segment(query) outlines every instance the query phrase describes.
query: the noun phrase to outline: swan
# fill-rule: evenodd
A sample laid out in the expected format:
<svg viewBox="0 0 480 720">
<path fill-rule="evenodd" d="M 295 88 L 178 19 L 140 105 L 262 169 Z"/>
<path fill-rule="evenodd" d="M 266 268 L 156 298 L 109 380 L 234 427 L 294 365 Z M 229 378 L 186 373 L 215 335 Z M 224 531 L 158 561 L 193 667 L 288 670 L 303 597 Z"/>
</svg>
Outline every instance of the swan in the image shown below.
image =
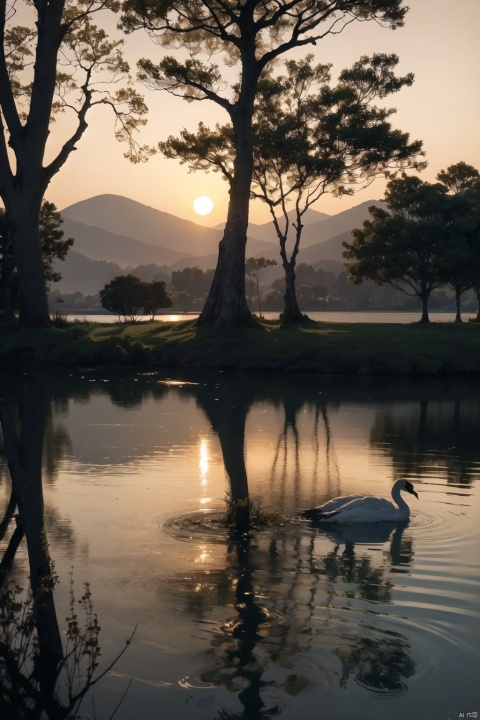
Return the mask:
<svg viewBox="0 0 480 720">
<path fill-rule="evenodd" d="M 393 486 L 391 492 L 392 498 L 396 505 L 385 499 L 360 495 L 340 497 L 330 501 L 321 506 L 303 511 L 301 516 L 312 521 L 326 523 L 351 523 L 399 521 L 408 520 L 410 513 L 410 508 L 400 495 L 402 491 L 410 493 L 418 499 L 418 495 L 409 481 L 400 478 Z"/>
</svg>

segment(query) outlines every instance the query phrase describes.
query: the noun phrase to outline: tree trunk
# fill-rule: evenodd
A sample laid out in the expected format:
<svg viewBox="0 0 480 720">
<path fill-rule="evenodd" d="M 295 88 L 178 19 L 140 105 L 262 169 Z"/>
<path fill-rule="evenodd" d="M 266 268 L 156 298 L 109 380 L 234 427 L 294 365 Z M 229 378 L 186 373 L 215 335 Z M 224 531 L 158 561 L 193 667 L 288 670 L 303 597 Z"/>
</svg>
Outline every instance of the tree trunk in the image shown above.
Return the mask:
<svg viewBox="0 0 480 720">
<path fill-rule="evenodd" d="M 24 182 L 22 187 L 14 192 L 13 202 L 8 203 L 7 212 L 14 249 L 15 261 L 17 269 L 19 302 L 19 324 L 24 327 L 47 327 L 51 325 L 48 308 L 39 227 L 40 210 L 44 192 L 38 189 L 38 184 L 33 181 L 29 183 Z M 30 184 L 32 189 L 27 188 Z"/>
<path fill-rule="evenodd" d="M 429 323 L 428 304 L 429 294 L 425 290 L 420 296 L 422 304 L 422 315 L 420 323 L 425 324 Z"/>
<path fill-rule="evenodd" d="M 214 431 L 218 436 L 220 442 L 225 469 L 230 483 L 230 496 L 236 533 L 242 536 L 250 531 L 250 507 L 248 483 L 245 461 L 244 447 L 246 419 L 251 402 L 244 392 L 239 391 L 235 384 L 230 384 L 220 394 L 218 401 L 212 398 L 211 389 L 200 385 L 196 398 L 206 415 Z"/>
<path fill-rule="evenodd" d="M 5 277 L 0 277 L 0 301 L 3 313 L 4 321 L 8 327 L 13 327 L 17 325 L 16 319 L 11 302 L 11 295 L 10 284 L 11 276 Z"/>
<path fill-rule="evenodd" d="M 23 398 L 19 405 L 19 417 L 21 425 L 20 437 L 17 441 L 13 410 L 9 404 L 4 403 L 0 406 L 5 449 L 12 481 L 17 496 L 21 527 L 26 535 L 31 587 L 34 601 L 35 617 L 42 665 L 40 669 L 42 692 L 49 692 L 55 683 L 57 667 L 63 658 L 63 649 L 54 602 L 52 569 L 43 515 L 42 460 L 45 423 L 50 403 L 49 388 L 44 385 L 43 378 L 35 378 L 32 384 L 25 388 Z"/>
<path fill-rule="evenodd" d="M 223 238 L 219 244 L 219 254 L 215 274 L 204 308 L 197 322 L 198 326 L 207 325 L 212 326 L 216 329 L 257 325 L 247 305 L 245 289 L 245 256 L 253 162 L 253 147 L 252 130 L 253 102 L 255 87 L 249 89 L 249 97 L 237 106 L 237 110 L 232 116 L 235 139 L 236 156 L 234 166 L 234 174 L 229 191 L 230 197 L 226 224 Z"/>
<path fill-rule="evenodd" d="M 286 291 L 284 297 L 284 308 L 282 322 L 284 324 L 294 322 L 300 322 L 304 317 L 299 308 L 296 295 L 295 280 L 295 262 L 293 261 L 288 262 L 284 259 L 283 264 L 285 275 Z"/>
<path fill-rule="evenodd" d="M 458 323 L 462 323 L 461 312 L 461 292 L 457 287 L 455 290 L 456 314 L 455 322 Z"/>
</svg>

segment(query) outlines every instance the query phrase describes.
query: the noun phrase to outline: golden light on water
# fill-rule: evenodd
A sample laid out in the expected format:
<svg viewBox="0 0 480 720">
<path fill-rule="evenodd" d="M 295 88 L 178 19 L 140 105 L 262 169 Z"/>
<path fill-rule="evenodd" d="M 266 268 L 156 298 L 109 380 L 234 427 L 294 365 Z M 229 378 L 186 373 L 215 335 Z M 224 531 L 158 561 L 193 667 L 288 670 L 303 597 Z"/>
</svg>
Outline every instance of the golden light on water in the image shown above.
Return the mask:
<svg viewBox="0 0 480 720">
<path fill-rule="evenodd" d="M 209 469 L 209 454 L 208 443 L 206 439 L 202 438 L 200 442 L 199 452 L 200 456 L 199 462 L 200 476 L 200 480 L 203 487 L 205 487 L 208 482 L 207 477 Z"/>
</svg>

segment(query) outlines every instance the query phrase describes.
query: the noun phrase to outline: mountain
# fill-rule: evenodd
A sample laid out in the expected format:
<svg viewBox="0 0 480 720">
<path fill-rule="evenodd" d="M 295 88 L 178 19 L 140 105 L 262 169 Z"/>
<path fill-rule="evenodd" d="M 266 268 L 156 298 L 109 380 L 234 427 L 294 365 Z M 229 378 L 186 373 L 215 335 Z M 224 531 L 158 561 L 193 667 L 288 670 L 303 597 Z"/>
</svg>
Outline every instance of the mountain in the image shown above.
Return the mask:
<svg viewBox="0 0 480 720">
<path fill-rule="evenodd" d="M 349 209 L 318 222 L 307 225 L 303 230 L 301 242 L 301 247 L 304 249 L 310 246 L 322 243 L 334 237 L 346 232 L 350 233 L 352 229 L 361 227 L 364 221 L 369 218 L 368 208 L 373 205 L 386 208 L 385 203 L 375 200 L 369 200 Z"/>
<path fill-rule="evenodd" d="M 334 236 L 323 242 L 320 242 L 305 248 L 301 249 L 296 262 L 304 262 L 308 264 L 313 264 L 319 261 L 328 260 L 339 262 L 343 264 L 345 260 L 342 254 L 344 250 L 342 245 L 343 241 L 351 242 L 353 237 L 350 230 Z"/>
<path fill-rule="evenodd" d="M 249 223 L 249 233 L 259 239 L 272 243 L 276 245 L 278 242 L 277 236 L 272 221 L 267 221 L 269 222 L 261 224 Z M 303 218 L 303 223 L 305 227 L 311 224 L 323 221 L 331 217 L 330 215 L 310 209 L 305 214 Z M 289 220 L 292 222 L 295 218 L 295 211 L 291 210 L 288 214 Z M 223 227 L 223 225 L 216 227 Z"/>
<path fill-rule="evenodd" d="M 145 263 L 171 264 L 183 258 L 201 257 L 218 254 L 218 245 L 224 233 L 217 229 L 205 227 L 118 195 L 99 195 L 64 208 L 61 212 L 64 222 L 63 229 L 66 235 L 74 237 L 76 250 L 94 259 L 111 260 L 123 266 Z M 251 254 L 271 252 L 271 245 L 254 237 L 249 237 L 249 249 Z"/>
<path fill-rule="evenodd" d="M 62 277 L 61 281 L 52 285 L 52 290 L 58 290 L 62 293 L 67 294 L 77 292 L 81 292 L 85 295 L 97 294 L 108 282 L 116 276 L 123 273 L 122 267 L 112 262 L 100 261 L 90 259 L 70 248 L 65 261 L 54 261 L 54 269 L 61 273 Z"/>
<path fill-rule="evenodd" d="M 93 197 L 66 207 L 61 212 L 62 216 L 83 224 L 96 227 L 119 236 L 126 236 L 159 248 L 175 250 L 178 258 L 184 254 L 201 256 L 218 251 L 218 244 L 222 236 L 221 231 L 196 224 L 122 196 L 106 194 Z"/>
<path fill-rule="evenodd" d="M 146 243 L 134 237 L 128 237 L 124 234 L 118 234 L 101 229 L 101 228 L 75 221 L 65 215 L 62 227 L 66 237 L 74 238 L 74 247 L 77 252 L 94 260 L 103 260 L 114 262 L 123 267 L 134 266 L 144 263 L 155 263 L 159 265 L 169 265 L 183 257 L 184 253 Z"/>
<path fill-rule="evenodd" d="M 69 252 L 65 261 L 55 265 L 64 278 L 56 287 L 65 293 L 80 291 L 86 294 L 96 293 L 116 275 L 126 272 L 141 265 L 150 266 L 154 264 L 167 276 L 173 271 L 196 265 L 205 270 L 216 266 L 219 240 L 222 231 L 203 227 L 120 196 L 102 195 L 75 204 L 62 211 L 64 222 L 63 227 L 66 237 L 73 237 L 75 241 L 74 249 Z M 312 210 L 303 232 L 297 263 L 321 264 L 331 263 L 344 265 L 342 241 L 351 241 L 351 230 L 362 225 L 363 221 L 368 218 L 368 208 L 373 204 L 385 207 L 382 202 L 368 201 L 336 215 L 317 220 L 319 213 Z M 271 280 L 283 274 L 277 241 L 270 242 L 249 234 L 246 257 L 263 256 L 277 260 L 278 265 L 272 269 Z M 249 232 L 264 235 L 271 224 L 249 226 Z M 128 210 L 133 212 L 133 218 L 128 219 Z M 192 237 L 192 247 L 187 243 Z M 153 242 L 146 242 L 148 236 Z M 100 227 L 99 223 L 108 227 Z"/>
</svg>

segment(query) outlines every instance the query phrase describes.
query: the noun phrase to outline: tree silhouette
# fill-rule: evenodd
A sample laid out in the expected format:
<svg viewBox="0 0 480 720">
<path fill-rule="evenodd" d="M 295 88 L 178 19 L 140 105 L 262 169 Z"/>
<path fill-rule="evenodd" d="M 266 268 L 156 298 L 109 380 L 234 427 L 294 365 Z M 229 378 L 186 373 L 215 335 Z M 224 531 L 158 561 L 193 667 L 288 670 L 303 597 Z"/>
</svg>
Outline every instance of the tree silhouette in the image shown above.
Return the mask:
<svg viewBox="0 0 480 720">
<path fill-rule="evenodd" d="M 22 4 L 22 17 L 29 25 L 16 25 L 18 3 L 2 3 L 0 14 L 2 50 L 0 56 L 0 196 L 5 206 L 8 229 L 12 240 L 18 277 L 20 323 L 25 326 L 44 326 L 49 324 L 44 272 L 39 231 L 42 199 L 50 182 L 75 150 L 88 125 L 87 120 L 93 107 L 103 105 L 112 109 L 116 123 L 115 136 L 128 144 L 127 156 L 134 161 L 145 158 L 148 153 L 133 140 L 136 129 L 145 122 L 142 118 L 146 111 L 143 100 L 130 83 L 128 65 L 122 56 L 122 41 L 111 40 L 106 31 L 93 23 L 93 17 L 104 10 L 118 11 L 117 0 L 81 0 L 74 2 L 63 0 L 39 0 L 32 5 L 26 0 Z M 65 111 L 72 119 L 72 124 L 59 148 L 52 148 L 49 159 L 45 159 L 53 114 Z"/>
<path fill-rule="evenodd" d="M 254 142 L 252 125 L 255 101 L 261 76 L 277 58 L 292 49 L 317 43 L 330 35 L 340 33 L 354 21 L 372 21 L 393 29 L 403 24 L 406 9 L 401 0 L 330 0 L 318 3 L 307 0 L 255 0 L 228 2 L 214 0 L 185 3 L 181 0 L 148 2 L 141 0 L 125 0 L 123 26 L 128 33 L 138 28 L 145 29 L 160 43 L 168 47 L 180 47 L 187 51 L 187 58 L 183 61 L 167 55 L 158 64 L 146 58 L 140 61 L 140 79 L 150 87 L 162 89 L 191 101 L 212 100 L 229 115 L 233 133 L 234 153 L 227 218 L 216 270 L 210 292 L 198 323 L 217 327 L 247 325 L 253 322 L 246 302 L 244 273 L 249 204 L 253 165 Z M 232 83 L 222 72 L 216 60 L 221 53 L 226 66 L 237 67 L 237 79 Z"/>
</svg>

